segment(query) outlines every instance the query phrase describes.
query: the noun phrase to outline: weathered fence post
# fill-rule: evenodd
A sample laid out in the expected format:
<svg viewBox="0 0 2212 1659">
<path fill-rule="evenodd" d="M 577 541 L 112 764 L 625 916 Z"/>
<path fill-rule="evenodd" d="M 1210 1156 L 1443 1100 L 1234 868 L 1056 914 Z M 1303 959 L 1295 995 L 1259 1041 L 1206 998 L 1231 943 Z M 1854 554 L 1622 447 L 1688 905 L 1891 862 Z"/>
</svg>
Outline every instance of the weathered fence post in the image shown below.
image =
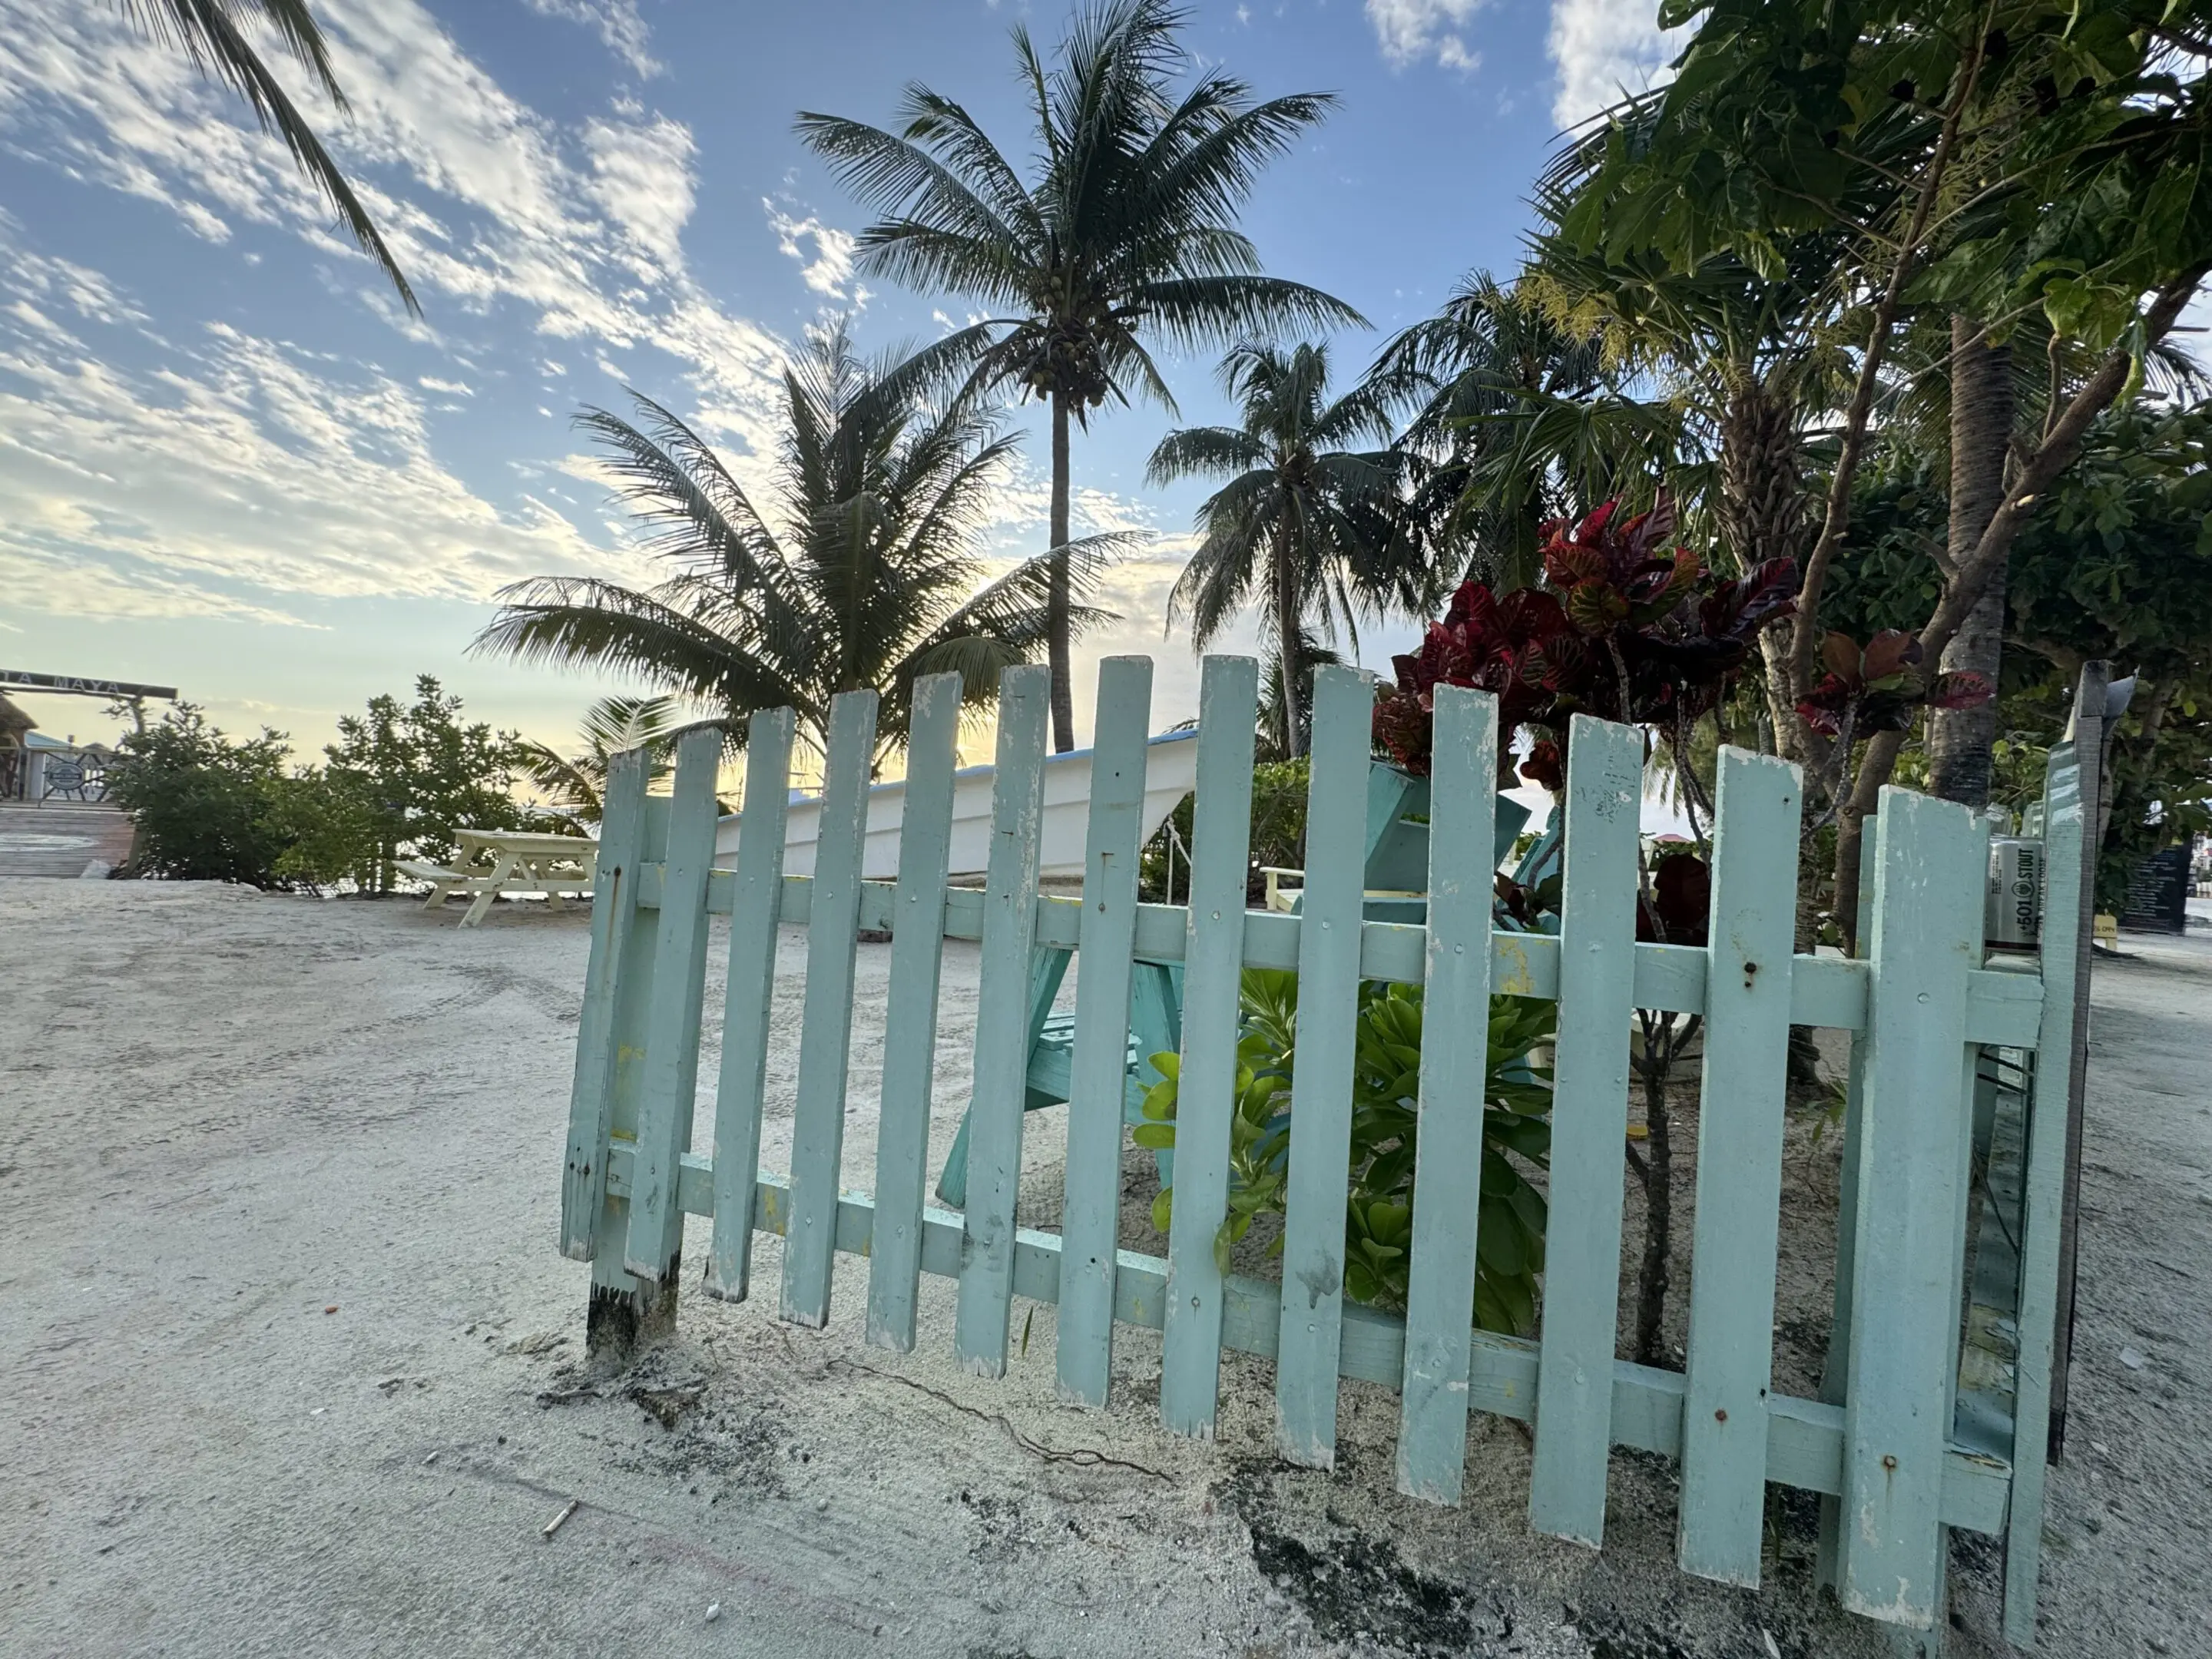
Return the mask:
<svg viewBox="0 0 2212 1659">
<path fill-rule="evenodd" d="M 2047 1465 L 2053 1449 L 2052 1416 L 2062 1267 L 2062 1225 L 2072 1127 L 2079 984 L 2075 971 L 2082 907 L 2078 897 L 2094 887 L 2088 859 L 2094 848 L 2094 812 L 2084 793 L 2079 750 L 2054 747 L 2047 770 L 2044 817 L 2045 889 L 2039 952 L 2043 971 L 2044 1001 L 2034 1067 L 2023 1180 L 2014 1401 L 2013 1483 L 2005 1562 L 2004 1634 L 2011 1644 L 2026 1649 L 2034 1643 Z"/>
<path fill-rule="evenodd" d="M 1226 1213 L 1246 911 L 1258 664 L 1250 657 L 1215 656 L 1203 665 L 1194 839 L 1188 872 L 1186 965 L 1173 1190 L 1166 1285 L 1161 1395 L 1163 1419 L 1172 1431 L 1211 1439 L 1216 1418 L 1223 1310 L 1223 1275 L 1214 1256 L 1214 1237 Z"/>
<path fill-rule="evenodd" d="M 642 1285 L 657 1288 L 655 1317 L 673 1321 L 684 1218 L 678 1195 L 682 1154 L 689 1150 L 696 1090 L 708 928 L 706 898 L 716 830 L 715 787 L 723 739 L 719 727 L 691 730 L 678 742 L 674 791 L 668 807 L 659 927 L 653 959 L 652 1001 L 645 1020 L 645 1054 L 630 1186 L 630 1210 L 623 1265 Z"/>
<path fill-rule="evenodd" d="M 729 940 L 714 1137 L 714 1207 L 706 1288 L 719 1299 L 744 1300 L 749 1293 L 751 1244 L 766 1066 L 782 890 L 789 759 L 796 725 L 791 709 L 755 712 L 748 728 L 745 779 Z"/>
<path fill-rule="evenodd" d="M 1373 698 L 1372 679 L 1353 669 L 1325 665 L 1315 673 L 1304 887 L 1298 952 L 1297 1060 L 1293 1084 L 1277 1376 L 1278 1450 L 1291 1462 L 1322 1469 L 1334 1467 L 1340 1347 L 1349 1148 L 1364 896 L 1364 844 Z"/>
<path fill-rule="evenodd" d="M 1039 665 L 1010 667 L 1002 673 L 993 811 L 993 834 L 986 878 L 962 1264 L 956 1301 L 955 1352 L 964 1370 L 982 1376 L 1003 1376 L 1007 1348 L 1028 1054 L 1033 1035 L 1030 989 L 1041 839 L 1042 777 L 1049 673 Z"/>
<path fill-rule="evenodd" d="M 876 1206 L 866 1325 L 867 1341 L 902 1353 L 914 1348 L 946 890 L 962 684 L 957 673 L 920 678 L 914 691 L 894 911 L 890 991 L 886 1017 L 878 1139 Z"/>
<path fill-rule="evenodd" d="M 1985 836 L 1964 808 L 1890 786 L 1881 792 L 1882 842 L 1877 869 L 1856 1217 L 1841 1525 L 1838 1542 L 1838 1596 L 1848 1609 L 1917 1629 L 1930 1628 L 1939 1613 L 1943 1563 L 1940 1512 L 1960 1324 L 1957 1284 L 1964 1244 L 1958 1230 L 1971 1150 L 1972 1093 L 1966 1030 L 1967 973 L 1981 963 Z"/>
<path fill-rule="evenodd" d="M 1493 695 L 1446 684 L 1435 694 L 1427 929 L 1412 1249 L 1408 1267 L 1404 1368 L 1396 1474 L 1400 1490 L 1441 1503 L 1457 1504 L 1464 1475 L 1485 1109 L 1482 1083 L 1487 1073 L 1498 758 L 1498 702 Z"/>
<path fill-rule="evenodd" d="M 1724 746 L 1719 750 L 1696 1191 L 1726 1200 L 1698 1204 L 1694 1228 L 1678 1532 L 1678 1561 L 1685 1571 L 1754 1589 L 1759 1583 L 1763 1537 L 1772 1338 L 1802 775 L 1796 766 Z"/>
<path fill-rule="evenodd" d="M 1637 730 L 1577 714 L 1571 722 L 1568 764 L 1551 1179 L 1530 1516 L 1534 1529 L 1596 1547 L 1602 1539 L 1610 1449 L 1634 962 L 1643 749 Z"/>
<path fill-rule="evenodd" d="M 789 1218 L 785 1239 L 781 1317 L 817 1328 L 827 1322 L 834 1267 L 868 785 L 872 773 L 878 698 L 873 690 L 841 693 L 832 700 L 830 738 L 811 891 L 798 1084 L 793 1117 Z"/>
<path fill-rule="evenodd" d="M 1147 657 L 1104 659 L 1099 666 L 1079 940 L 1086 963 L 1079 981 L 1065 1164 L 1056 1376 L 1060 1398 L 1092 1406 L 1106 1405 L 1110 1383 L 1133 960 L 1152 665 Z"/>
<path fill-rule="evenodd" d="M 623 1060 L 624 1042 L 635 1030 L 636 998 L 624 994 L 627 977 L 648 977 L 659 912 L 641 910 L 636 901 L 641 865 L 658 854 L 665 832 L 665 811 L 647 813 L 645 754 L 634 750 L 615 756 L 610 764 L 596 867 L 591 949 L 580 1023 L 562 1206 L 562 1253 L 592 1263 L 586 1322 L 587 1351 L 625 1351 L 635 1342 L 648 1299 L 623 1267 L 628 1200 L 608 1196 L 606 1165 L 623 1079 L 635 1073 L 635 1060 Z M 623 1129 L 634 1127 L 634 1105 Z"/>
</svg>

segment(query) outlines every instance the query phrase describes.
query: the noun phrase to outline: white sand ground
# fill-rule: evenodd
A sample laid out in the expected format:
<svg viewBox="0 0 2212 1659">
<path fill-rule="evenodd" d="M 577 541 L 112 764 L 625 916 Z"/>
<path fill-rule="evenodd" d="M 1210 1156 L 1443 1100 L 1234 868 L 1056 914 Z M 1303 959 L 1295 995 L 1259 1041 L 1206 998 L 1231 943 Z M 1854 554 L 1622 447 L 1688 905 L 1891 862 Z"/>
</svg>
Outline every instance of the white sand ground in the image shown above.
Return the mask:
<svg viewBox="0 0 2212 1659">
<path fill-rule="evenodd" d="M 583 1364 L 584 1272 L 552 1249 L 570 1055 L 585 949 L 582 918 L 506 907 L 471 933 L 401 903 L 317 902 L 203 885 L 0 881 L 0 1653 L 39 1655 L 764 1654 L 1051 1659 L 1082 1655 L 1515 1654 L 1664 1659 L 1878 1655 L 1888 1642 L 1808 1591 L 1805 1504 L 1783 1507 L 1766 1588 L 1755 1596 L 1685 1579 L 1672 1568 L 1673 1475 L 1659 1460 L 1619 1455 L 1603 1556 L 1527 1534 L 1527 1441 L 1513 1425 L 1481 1421 L 1471 1438 L 1467 1505 L 1437 1510 L 1390 1490 L 1395 1395 L 1347 1385 L 1341 1466 L 1330 1475 L 1285 1469 L 1269 1456 L 1268 1368 L 1228 1362 L 1219 1440 L 1196 1445 L 1157 1427 L 1157 1340 L 1123 1332 L 1114 1411 L 1085 1413 L 1053 1401 L 1049 1308 L 1001 1383 L 963 1377 L 949 1363 L 949 1285 L 929 1280 L 921 1352 L 895 1359 L 860 1343 L 860 1272 L 848 1263 L 828 1332 L 779 1325 L 769 1298 L 726 1306 L 685 1288 L 677 1335 L 623 1374 Z M 2074 1441 L 2053 1486 L 2043 1651 L 2062 1655 L 2212 1654 L 2204 1540 L 2212 1532 L 2212 948 L 2129 941 L 2136 960 L 2100 966 Z M 867 1185 L 885 947 L 864 947 L 847 1179 Z M 949 955 L 935 1158 L 956 1121 L 975 1005 L 974 957 Z M 1994 1551 L 1960 1547 L 1954 1655 L 1994 1652 Z M 1048 1223 L 1056 1203 L 1060 1113 L 1031 1115 L 1024 1218 Z M 1792 1197 L 1818 1219 L 1833 1196 L 1821 1149 L 1792 1142 Z M 770 1122 L 763 1158 L 782 1164 L 788 1116 Z M 540 1529 L 573 1497 L 582 1505 L 550 1543 Z M 665 1427 L 634 1395 L 651 1405 L 697 1399 Z M 1132 1212 L 1150 1188 L 1133 1158 Z"/>
</svg>

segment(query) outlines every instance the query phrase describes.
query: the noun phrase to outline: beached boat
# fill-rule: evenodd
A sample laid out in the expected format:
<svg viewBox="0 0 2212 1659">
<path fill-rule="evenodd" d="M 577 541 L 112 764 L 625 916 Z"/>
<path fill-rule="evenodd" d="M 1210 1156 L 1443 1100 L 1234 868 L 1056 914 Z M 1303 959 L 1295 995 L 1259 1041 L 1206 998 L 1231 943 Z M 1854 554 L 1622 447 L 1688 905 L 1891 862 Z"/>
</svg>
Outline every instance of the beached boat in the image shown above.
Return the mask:
<svg viewBox="0 0 2212 1659">
<path fill-rule="evenodd" d="M 1041 873 L 1048 877 L 1080 878 L 1083 872 L 1091 789 L 1091 750 L 1084 749 L 1048 757 L 1043 766 Z M 964 768 L 955 775 L 950 871 L 954 877 L 982 875 L 988 861 L 994 765 Z M 1148 841 L 1195 783 L 1197 747 L 1195 730 L 1166 733 L 1149 740 L 1142 835 Z M 903 780 L 875 786 L 870 792 L 863 867 L 865 879 L 891 879 L 896 876 L 906 787 Z M 795 794 L 787 811 L 785 873 L 811 875 L 821 812 L 819 795 Z M 720 819 L 716 839 L 716 863 L 726 867 L 735 860 L 742 815 L 732 814 Z"/>
</svg>

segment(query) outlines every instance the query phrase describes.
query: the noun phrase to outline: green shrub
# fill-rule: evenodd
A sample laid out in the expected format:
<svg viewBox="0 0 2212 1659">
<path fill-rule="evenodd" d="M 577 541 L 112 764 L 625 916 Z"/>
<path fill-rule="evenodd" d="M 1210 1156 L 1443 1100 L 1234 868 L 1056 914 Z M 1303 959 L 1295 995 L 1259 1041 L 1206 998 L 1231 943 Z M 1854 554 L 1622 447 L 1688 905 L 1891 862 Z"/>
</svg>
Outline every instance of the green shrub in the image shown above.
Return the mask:
<svg viewBox="0 0 2212 1659">
<path fill-rule="evenodd" d="M 461 698 L 444 693 L 438 679 L 426 674 L 416 678 L 415 702 L 405 706 L 389 695 L 372 698 L 364 714 L 339 720 L 339 742 L 326 746 L 319 790 L 300 803 L 289 823 L 294 841 L 279 872 L 325 887 L 349 881 L 364 893 L 389 893 L 400 878 L 395 865 L 402 858 L 448 863 L 456 854 L 455 829 L 519 829 L 527 814 L 508 793 L 521 763 L 520 738 L 482 723 L 463 724 Z"/>
<path fill-rule="evenodd" d="M 179 702 L 157 724 L 124 738 L 108 774 L 107 795 L 132 816 L 136 830 L 134 873 L 177 879 L 228 881 L 266 887 L 287 884 L 276 869 L 290 842 L 287 822 L 301 785 L 285 769 L 289 752 L 284 734 L 265 728 L 258 738 L 233 742 L 191 703 Z"/>
<path fill-rule="evenodd" d="M 1553 1039 L 1556 1006 L 1533 999 L 1498 996 L 1491 1000 L 1488 1051 L 1482 1089 L 1484 1135 L 1477 1232 L 1476 1324 L 1486 1329 L 1523 1334 L 1534 1328 L 1547 1219 L 1546 1201 L 1517 1164 L 1548 1168 L 1550 1073 L 1527 1062 L 1531 1049 Z M 1399 1309 L 1405 1305 L 1410 1259 L 1423 993 L 1419 987 L 1367 982 L 1361 987 L 1355 1055 L 1344 1290 L 1356 1301 Z M 1296 1039 L 1297 975 L 1285 970 L 1247 969 L 1243 979 L 1243 1027 L 1232 1122 L 1228 1212 L 1215 1238 L 1216 1261 L 1226 1273 L 1231 1252 L 1259 1216 L 1285 1212 Z M 1179 1056 L 1165 1053 L 1151 1057 L 1164 1080 L 1149 1092 L 1134 1141 L 1147 1147 L 1173 1147 L 1179 1091 Z M 1152 1223 L 1164 1234 L 1172 1220 L 1172 1187 L 1155 1201 Z"/>
<path fill-rule="evenodd" d="M 372 698 L 363 716 L 345 716 L 321 767 L 291 768 L 286 734 L 266 729 L 256 738 L 234 742 L 190 704 L 178 704 L 158 726 L 125 738 L 111 775 L 109 795 L 132 814 L 137 834 L 137 873 L 174 878 L 235 881 L 264 887 L 322 889 L 348 886 L 369 895 L 392 891 L 402 857 L 447 863 L 456 854 L 456 829 L 514 829 L 533 821 L 508 793 L 518 767 L 519 738 L 459 720 L 462 702 L 426 675 L 418 678 L 412 705 L 386 696 Z"/>
</svg>

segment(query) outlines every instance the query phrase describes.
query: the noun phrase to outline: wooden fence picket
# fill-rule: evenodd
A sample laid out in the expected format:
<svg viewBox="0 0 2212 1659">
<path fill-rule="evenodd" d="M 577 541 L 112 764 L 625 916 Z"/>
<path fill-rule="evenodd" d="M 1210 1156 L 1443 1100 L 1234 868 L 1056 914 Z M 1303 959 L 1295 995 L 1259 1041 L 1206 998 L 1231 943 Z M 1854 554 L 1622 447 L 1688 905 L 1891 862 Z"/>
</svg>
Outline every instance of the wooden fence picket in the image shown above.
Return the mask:
<svg viewBox="0 0 2212 1659">
<path fill-rule="evenodd" d="M 988 1377 L 1004 1375 L 1007 1349 L 1028 1055 L 1031 1040 L 1030 994 L 1037 894 L 1042 809 L 1042 777 L 1050 671 L 1021 665 L 1002 673 L 993 809 L 993 833 L 986 878 L 962 1264 L 956 1301 L 955 1353 L 965 1370 Z"/>
<path fill-rule="evenodd" d="M 1364 901 L 1364 836 L 1373 695 L 1372 681 L 1352 669 L 1326 665 L 1315 673 L 1305 856 L 1307 867 L 1299 934 L 1297 1063 L 1293 1081 L 1288 1192 L 1284 1228 L 1282 1310 L 1277 1362 L 1278 1449 L 1289 1462 L 1310 1468 L 1332 1468 L 1334 1462 L 1346 1241 L 1346 1212 Z"/>
<path fill-rule="evenodd" d="M 1413 1236 L 1407 1302 L 1405 1358 L 1396 1472 L 1400 1490 L 1443 1504 L 1459 1502 L 1465 1464 L 1485 1103 L 1482 1085 L 1487 1068 L 1498 744 L 1498 703 L 1492 694 L 1445 685 L 1437 692 L 1432 759 L 1427 956 L 1421 1044 Z"/>
<path fill-rule="evenodd" d="M 890 994 L 885 1021 L 876 1170 L 876 1223 L 872 1245 L 866 1332 L 869 1343 L 903 1352 L 914 1348 L 948 867 L 963 681 L 957 674 L 938 674 L 917 679 L 914 690 L 894 913 Z"/>
<path fill-rule="evenodd" d="M 570 1125 L 562 1193 L 561 1250 L 570 1260 L 592 1259 L 605 1194 L 616 1058 L 613 1028 L 617 987 L 623 979 L 626 947 L 636 914 L 647 781 L 647 755 L 632 749 L 611 758 L 605 790 L 587 962 L 572 1087 Z"/>
<path fill-rule="evenodd" d="M 828 1319 L 836 1246 L 867 794 L 872 778 L 878 697 L 873 690 L 858 690 L 833 697 L 809 925 L 806 978 L 791 1158 L 791 1211 L 784 1251 L 781 1317 L 817 1328 Z"/>
<path fill-rule="evenodd" d="M 2079 940 L 2079 890 L 2093 828 L 2081 785 L 2081 769 L 2071 744 L 2060 744 L 2050 751 L 2042 833 L 2045 878 L 2039 953 L 2045 993 L 2033 1078 L 2023 1193 L 2014 1410 L 2012 1507 L 2008 1519 L 2004 1601 L 2005 1639 L 2021 1649 L 2033 1645 L 2042 1540 L 2060 1261 L 2060 1220 L 2066 1165 L 2070 1067 L 2061 1061 L 2069 1050 L 2075 1023 L 2075 964 Z"/>
<path fill-rule="evenodd" d="M 1636 730 L 1577 714 L 1571 725 L 1567 778 L 1549 1201 L 1530 1517 L 1534 1529 L 1596 1547 L 1602 1539 L 1610 1446 L 1620 1263 L 1643 756 L 1642 736 Z"/>
<path fill-rule="evenodd" d="M 792 710 L 780 709 L 751 714 L 748 730 L 744 793 L 731 920 L 716 1108 L 714 1174 L 714 1208 L 706 1287 L 716 1297 L 741 1301 L 749 1294 L 751 1242 L 782 885 L 790 754 L 796 725 Z"/>
<path fill-rule="evenodd" d="M 1057 1340 L 1057 1387 L 1062 1400 L 1094 1406 L 1106 1405 L 1110 1384 L 1133 947 L 1152 665 L 1146 657 L 1114 657 L 1101 662 L 1097 697 L 1080 933 L 1085 967 L 1079 978 L 1065 1160 L 1061 1273 Z"/>
<path fill-rule="evenodd" d="M 647 906 L 646 889 L 664 872 L 672 805 L 670 798 L 645 795 L 638 805 L 635 847 L 639 876 L 634 902 L 627 904 L 625 935 L 620 952 L 621 973 L 614 978 L 608 1031 L 606 1097 L 603 1109 L 608 1139 L 603 1149 L 606 1179 L 602 1212 L 595 1230 L 586 1328 L 587 1346 L 625 1348 L 647 1329 L 659 1330 L 673 1312 L 665 1297 L 674 1281 L 659 1285 L 634 1277 L 626 1265 L 629 1246 L 629 1184 L 616 1191 L 616 1154 L 618 1146 L 632 1164 L 640 1123 L 658 951 L 663 920 L 658 902 Z"/>
<path fill-rule="evenodd" d="M 1942 1486 L 1959 1327 L 1957 1281 L 1963 1241 L 1951 1231 L 1963 1200 L 1971 1132 L 1971 1091 L 1965 1070 L 1966 969 L 1980 966 L 1985 872 L 1976 857 L 1984 836 L 1963 807 L 1889 786 L 1881 792 L 1882 842 L 1877 868 L 1856 1224 L 1854 1303 L 1845 1405 L 1845 1455 L 1838 1559 L 1839 1598 L 1849 1609 L 1917 1629 L 1933 1625 L 1940 1601 Z"/>
<path fill-rule="evenodd" d="M 1686 1572 L 1756 1589 L 1764 1535 L 1774 1306 L 1802 794 L 1802 773 L 1788 763 L 1723 746 L 1718 755 L 1697 1172 L 1698 1203 L 1694 1223 L 1678 1534 L 1678 1563 Z"/>
<path fill-rule="evenodd" d="M 1171 1431 L 1211 1439 L 1216 1419 L 1223 1311 L 1223 1276 L 1215 1257 L 1215 1237 L 1226 1215 L 1245 930 L 1258 664 L 1248 657 L 1216 656 L 1206 659 L 1201 674 L 1199 755 L 1188 881 L 1184 994 L 1162 1361 L 1161 1415 Z"/>
<path fill-rule="evenodd" d="M 633 1168 L 625 1267 L 641 1280 L 658 1284 L 672 1279 L 680 1256 L 683 1217 L 677 1194 L 681 1158 L 690 1145 L 696 1079 L 708 930 L 705 901 L 716 830 L 715 785 L 722 746 L 721 730 L 708 726 L 690 731 L 678 741 L 673 794 L 670 803 L 662 885 L 662 914 L 653 969 L 653 1001 L 647 1028 L 645 1068 Z"/>
</svg>

